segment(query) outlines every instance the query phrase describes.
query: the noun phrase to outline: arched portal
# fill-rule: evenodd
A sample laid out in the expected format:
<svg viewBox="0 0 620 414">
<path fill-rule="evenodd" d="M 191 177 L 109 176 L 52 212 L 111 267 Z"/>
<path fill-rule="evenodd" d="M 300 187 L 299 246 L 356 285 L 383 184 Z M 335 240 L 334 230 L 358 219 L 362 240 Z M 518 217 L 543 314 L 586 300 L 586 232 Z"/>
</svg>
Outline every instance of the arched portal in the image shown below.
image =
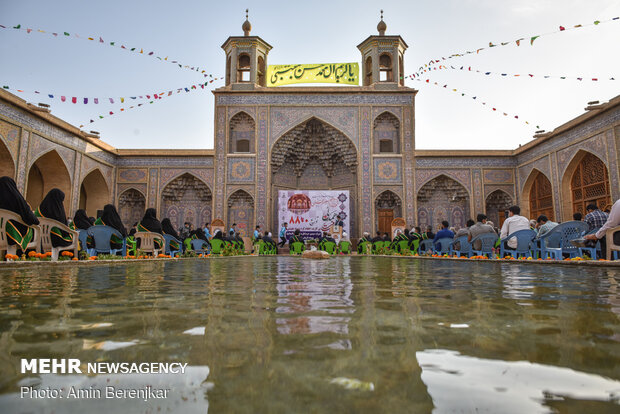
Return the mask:
<svg viewBox="0 0 620 414">
<path fill-rule="evenodd" d="M 168 217 L 175 228 L 181 228 L 184 222 L 190 222 L 195 228 L 200 227 L 204 227 L 205 223 L 211 221 L 211 215 L 212 193 L 209 187 L 202 181 L 190 173 L 186 173 L 173 180 L 165 186 L 162 192 L 161 215 L 162 219 Z"/>
<path fill-rule="evenodd" d="M 7 176 L 15 179 L 15 163 L 13 158 L 9 150 L 3 141 L 0 138 L 0 176 Z"/>
<path fill-rule="evenodd" d="M 383 233 L 391 234 L 391 225 L 393 218 L 402 217 L 402 202 L 399 196 L 389 190 L 381 193 L 375 200 L 375 221 L 377 224 L 377 230 Z"/>
<path fill-rule="evenodd" d="M 125 227 L 129 230 L 133 225 L 141 220 L 145 211 L 146 200 L 144 195 L 136 189 L 131 188 L 126 190 L 119 196 L 118 205 L 118 212 Z"/>
<path fill-rule="evenodd" d="M 541 172 L 537 170 L 533 170 L 528 179 L 524 188 L 524 192 L 528 196 L 523 198 L 525 203 L 529 208 L 529 218 L 534 219 L 541 215 L 545 215 L 551 220 L 555 219 L 553 204 L 553 199 L 552 186 L 550 180 Z"/>
<path fill-rule="evenodd" d="M 506 217 L 505 212 L 510 206 L 514 204 L 512 197 L 502 190 L 495 190 L 486 197 L 485 204 L 485 209 L 488 220 L 492 221 L 496 227 L 501 228 Z"/>
<path fill-rule="evenodd" d="M 83 180 L 80 188 L 79 203 L 79 209 L 85 209 L 88 215 L 96 218 L 98 210 L 103 210 L 104 205 L 110 203 L 110 196 L 107 184 L 102 174 L 99 169 L 95 169 L 88 174 Z"/>
<path fill-rule="evenodd" d="M 580 212 L 585 215 L 586 211 L 585 207 L 590 203 L 594 203 L 601 209 L 611 204 L 611 193 L 608 170 L 606 166 L 601 159 L 591 153 L 581 150 L 575 156 L 567 168 L 563 181 L 563 190 L 566 191 L 565 187 L 569 187 L 571 204 L 568 210 L 572 213 Z"/>
<path fill-rule="evenodd" d="M 275 143 L 271 152 L 272 192 L 272 200 L 278 200 L 278 190 L 349 190 L 349 237 L 357 237 L 356 222 L 357 176 L 357 151 L 352 141 L 340 131 L 325 122 L 313 117 L 297 126 L 280 137 Z M 278 205 L 274 205 L 273 213 L 274 228 L 278 222 Z"/>
<path fill-rule="evenodd" d="M 418 215 L 418 224 L 423 228 L 430 225 L 435 229 L 440 228 L 442 221 L 446 220 L 453 226 L 457 228 L 464 227 L 466 222 L 470 218 L 469 201 L 469 194 L 463 185 L 451 178 L 445 175 L 439 175 L 422 186 L 417 195 Z"/>
<path fill-rule="evenodd" d="M 63 161 L 57 152 L 52 150 L 37 159 L 30 168 L 28 175 L 26 198 L 28 202 L 33 209 L 37 208 L 45 195 L 53 188 L 57 188 L 64 192 L 65 196 L 64 205 L 65 210 L 69 215 L 71 204 L 71 179 L 68 171 Z"/>
<path fill-rule="evenodd" d="M 243 236 L 251 237 L 253 233 L 254 219 L 254 202 L 251 196 L 245 191 L 241 190 L 237 190 L 228 198 L 228 229 L 235 223 L 237 224 L 237 229 L 241 232 Z"/>
</svg>

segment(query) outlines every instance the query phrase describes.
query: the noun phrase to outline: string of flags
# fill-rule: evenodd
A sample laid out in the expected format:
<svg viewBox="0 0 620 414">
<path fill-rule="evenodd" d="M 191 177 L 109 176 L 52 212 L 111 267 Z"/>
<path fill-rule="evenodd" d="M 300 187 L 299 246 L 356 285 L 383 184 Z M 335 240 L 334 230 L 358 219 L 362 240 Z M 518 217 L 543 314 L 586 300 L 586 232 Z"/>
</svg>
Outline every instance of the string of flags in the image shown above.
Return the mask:
<svg viewBox="0 0 620 414">
<path fill-rule="evenodd" d="M 168 55 L 164 57 L 157 55 L 155 51 L 150 51 L 141 47 L 131 47 L 127 46 L 121 42 L 115 41 L 107 42 L 100 36 L 82 36 L 76 33 L 62 32 L 51 32 L 39 29 L 23 28 L 21 24 L 17 24 L 16 26 L 7 26 L 0 24 L 1 29 L 12 29 L 24 31 L 28 34 L 33 33 L 39 33 L 57 37 L 75 38 L 94 42 L 100 44 L 108 45 L 146 56 L 150 56 L 164 62 L 170 63 L 176 65 L 180 68 L 186 69 L 200 73 L 205 77 L 212 77 L 212 74 L 207 74 L 205 70 L 197 66 L 186 65 L 176 60 L 169 59 Z"/>
<path fill-rule="evenodd" d="M 153 100 L 124 108 L 124 107 L 117 110 L 116 115 L 127 110 L 133 109 L 150 104 L 153 104 L 158 98 L 160 100 L 173 95 L 173 91 L 169 91 L 153 95 Z M 191 92 L 199 88 L 204 90 L 206 86 L 213 82 L 213 80 L 200 84 L 189 87 L 176 89 L 177 94 L 183 91 L 187 93 Z M 89 120 L 88 124 L 92 124 L 98 120 L 103 119 L 107 117 L 115 115 L 115 111 L 109 111 L 107 115 L 99 115 L 94 119 Z M 78 127 L 82 128 L 86 125 L 83 124 Z M 224 79 L 222 77 L 215 79 Z"/>
<path fill-rule="evenodd" d="M 608 78 L 579 76 L 564 76 L 542 75 L 535 75 L 530 73 L 522 74 L 511 74 L 498 72 L 484 71 L 473 68 L 470 66 L 464 66 L 456 67 L 451 65 L 447 66 L 441 64 L 437 66 L 421 67 L 419 71 L 406 77 L 412 80 L 423 75 L 425 73 L 437 70 L 448 69 L 465 71 L 475 73 L 480 73 L 486 75 L 494 75 L 504 77 L 542 78 L 547 79 L 577 80 L 580 81 L 603 81 L 607 80 L 612 81 L 617 80 L 613 77 Z"/>
<path fill-rule="evenodd" d="M 120 97 L 106 97 L 102 98 L 96 97 L 78 97 L 53 93 L 47 93 L 34 90 L 35 91 L 30 91 L 19 89 L 13 89 L 6 85 L 1 87 L 6 90 L 9 90 L 21 93 L 34 93 L 42 96 L 46 96 L 50 99 L 58 99 L 62 102 L 77 104 L 77 103 L 86 104 L 96 104 L 109 102 L 110 104 L 123 103 L 127 100 L 152 99 L 158 99 L 167 93 L 167 97 L 173 94 L 174 89 L 166 92 Z M 176 89 L 177 93 L 179 93 L 184 90 L 188 93 L 190 89 L 195 89 L 198 87 L 204 88 L 204 86 L 214 82 L 215 81 L 223 79 L 223 77 L 217 77 L 205 82 L 204 84 L 192 85 Z"/>
<path fill-rule="evenodd" d="M 471 99 L 476 101 L 495 112 L 503 114 L 503 116 L 510 117 L 517 120 L 523 122 L 528 125 L 532 125 L 529 121 L 520 119 L 518 115 L 511 114 L 504 112 L 498 108 L 493 106 L 483 101 L 476 96 L 470 96 L 463 92 L 462 92 L 455 88 L 453 88 L 446 84 L 441 85 L 440 83 L 436 82 L 432 82 L 428 79 L 423 80 L 419 78 L 415 80 L 428 84 L 431 84 L 458 94 L 462 97 L 471 97 Z M 536 125 L 536 130 L 541 130 L 540 126 Z"/>
<path fill-rule="evenodd" d="M 471 54 L 479 54 L 481 51 L 496 47 L 505 46 L 512 44 L 516 44 L 517 47 L 524 43 L 529 43 L 531 47 L 538 38 L 559 33 L 591 26 L 598 26 L 598 25 L 615 21 L 620 23 L 620 16 L 605 20 L 595 20 L 594 22 L 586 24 L 578 24 L 571 27 L 560 25 L 558 29 L 543 34 L 527 36 L 504 42 L 489 42 L 488 47 L 481 47 L 474 50 L 471 50 L 459 53 L 452 54 L 447 57 L 442 57 L 438 59 L 432 59 L 420 68 L 425 68 L 449 59 L 465 56 Z"/>
</svg>

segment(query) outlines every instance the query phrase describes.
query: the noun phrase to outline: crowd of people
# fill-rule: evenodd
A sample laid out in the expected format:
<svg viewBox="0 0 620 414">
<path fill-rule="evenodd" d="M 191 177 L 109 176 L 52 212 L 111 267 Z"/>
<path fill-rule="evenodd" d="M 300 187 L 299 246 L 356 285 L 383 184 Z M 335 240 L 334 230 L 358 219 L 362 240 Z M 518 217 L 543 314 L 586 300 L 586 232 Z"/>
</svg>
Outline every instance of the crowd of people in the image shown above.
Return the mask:
<svg viewBox="0 0 620 414">
<path fill-rule="evenodd" d="M 20 220 L 8 220 L 5 229 L 8 243 L 25 253 L 34 236 L 33 226 L 39 224 L 39 218 L 53 219 L 75 230 L 87 230 L 93 226 L 110 226 L 119 233 L 111 235 L 110 244 L 113 249 L 119 249 L 125 244 L 129 252 L 138 250 L 140 240 L 134 237 L 136 232 L 150 232 L 171 236 L 169 250 L 184 252 L 192 251 L 192 240 L 201 240 L 210 247 L 213 240 L 219 240 L 242 252 L 246 247 L 241 233 L 235 222 L 226 235 L 219 229 L 212 236 L 209 224 L 195 229 L 189 221 L 179 229 L 175 229 L 170 218 L 158 219 L 155 208 L 148 208 L 140 221 L 133 224 L 128 233 L 116 209 L 112 204 L 105 205 L 98 218 L 89 217 L 84 209 L 78 209 L 72 219 L 67 219 L 63 203 L 66 195 L 59 189 L 55 188 L 49 191 L 36 209 L 32 209 L 18 189 L 13 179 L 5 176 L 0 178 L 0 209 L 8 210 L 18 215 Z M 466 236 L 468 242 L 473 242 L 473 248 L 479 251 L 480 247 L 476 237 L 488 233 L 497 237 L 497 246 L 504 239 L 506 248 L 513 249 L 517 247 L 517 240 L 508 236 L 520 230 L 533 230 L 539 239 L 559 225 L 543 214 L 531 220 L 521 215 L 520 208 L 515 205 L 506 210 L 506 218 L 500 230 L 483 213 L 477 214 L 476 221 L 468 220 L 466 226 L 457 230 L 451 227 L 449 222 L 443 221 L 435 234 L 431 225 L 424 231 L 418 226 L 396 231 L 393 240 L 388 233 L 377 232 L 373 238 L 366 232 L 356 245 L 359 254 L 367 253 L 369 248 L 374 249 L 378 246 L 384 246 L 395 251 L 400 251 L 404 248 L 416 252 L 423 240 L 432 240 L 435 249 L 441 249 L 440 242 L 447 240 L 460 240 Z M 606 253 L 606 230 L 620 225 L 620 199 L 614 203 L 609 212 L 601 211 L 595 203 L 587 204 L 585 216 L 576 212 L 572 219 L 587 223 L 588 229 L 584 238 L 593 247 L 599 242 L 602 258 Z M 270 252 L 277 252 L 277 247 L 283 247 L 286 243 L 292 251 L 295 244 L 299 244 L 298 251 L 305 249 L 305 244 L 298 229 L 291 237 L 287 237 L 287 224 L 283 223 L 279 233 L 279 244 L 275 241 L 269 231 L 262 231 L 261 226 L 257 225 L 252 236 L 252 245 L 258 243 Z M 335 248 L 345 252 L 349 252 L 350 244 L 346 231 L 342 233 L 338 241 L 326 231 L 318 241 L 318 248 L 332 252 Z M 53 227 L 50 232 L 52 247 L 67 247 L 73 243 L 72 234 L 58 227 Z M 613 234 L 615 244 L 620 244 L 620 231 Z M 92 247 L 93 240 L 89 238 L 83 249 Z M 156 250 L 164 249 L 160 241 L 156 239 Z"/>
</svg>

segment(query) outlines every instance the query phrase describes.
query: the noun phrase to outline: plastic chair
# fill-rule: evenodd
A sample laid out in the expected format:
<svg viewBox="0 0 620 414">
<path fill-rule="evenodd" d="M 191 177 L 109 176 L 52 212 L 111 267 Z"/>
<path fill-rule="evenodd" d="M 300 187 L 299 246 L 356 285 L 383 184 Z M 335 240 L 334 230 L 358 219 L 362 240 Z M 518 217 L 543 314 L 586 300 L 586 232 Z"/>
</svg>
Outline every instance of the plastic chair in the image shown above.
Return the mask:
<svg viewBox="0 0 620 414">
<path fill-rule="evenodd" d="M 372 254 L 381 254 L 383 253 L 383 249 L 384 243 L 383 241 L 372 242 L 372 250 L 371 248 Z"/>
<path fill-rule="evenodd" d="M 119 231 L 109 226 L 92 226 L 87 230 L 87 234 L 92 237 L 94 243 L 94 247 L 91 252 L 95 255 L 102 253 L 106 253 L 116 255 L 120 251 L 124 257 L 126 254 L 126 243 Z M 121 249 L 112 249 L 111 244 L 111 239 L 112 235 L 116 235 L 119 239 L 123 239 L 123 245 Z"/>
<path fill-rule="evenodd" d="M 530 229 L 520 230 L 508 235 L 506 238 L 500 240 L 500 257 L 504 257 L 508 253 L 514 257 L 518 257 L 522 255 L 527 257 L 532 255 L 532 244 L 533 240 L 536 236 L 536 232 Z M 517 240 L 517 246 L 515 249 L 505 248 L 505 242 L 513 238 L 514 236 Z"/>
<path fill-rule="evenodd" d="M 452 241 L 449 246 L 449 254 L 452 255 L 456 253 L 459 257 L 463 255 L 470 257 L 472 256 L 472 244 L 467 240 L 469 236 L 461 236 Z M 459 243 L 459 249 L 456 249 L 456 243 Z"/>
<path fill-rule="evenodd" d="M 214 255 L 219 255 L 223 252 L 225 245 L 224 241 L 220 239 L 216 239 L 214 238 L 210 240 L 211 246 L 211 254 Z"/>
<path fill-rule="evenodd" d="M 164 249 L 164 253 L 169 255 L 174 258 L 177 253 L 182 252 L 182 249 L 183 243 L 172 235 L 164 234 L 163 236 L 165 244 Z M 172 241 L 174 241 L 178 243 L 179 247 L 179 249 L 175 250 L 171 250 L 170 243 Z"/>
<path fill-rule="evenodd" d="M 369 254 L 371 249 L 372 249 L 372 244 L 368 241 L 364 241 L 358 245 L 358 254 Z"/>
<path fill-rule="evenodd" d="M 540 257 L 544 259 L 552 256 L 558 260 L 562 260 L 565 253 L 571 258 L 576 257 L 580 254 L 580 248 L 571 244 L 569 241 L 582 237 L 583 233 L 587 231 L 588 227 L 587 223 L 580 221 L 569 221 L 559 224 L 546 234 L 539 238 L 540 245 L 534 249 L 540 252 Z"/>
<path fill-rule="evenodd" d="M 620 231 L 620 226 L 616 226 L 618 227 L 611 228 L 606 231 L 606 240 L 607 252 L 606 250 L 608 260 L 618 260 L 620 253 L 620 245 L 614 243 L 613 237 L 614 233 Z M 613 251 L 613 256 L 611 255 Z"/>
<path fill-rule="evenodd" d="M 305 249 L 305 244 L 301 242 L 297 241 L 292 243 L 289 247 L 289 251 L 291 255 L 295 254 L 297 255 L 301 255 Z"/>
<path fill-rule="evenodd" d="M 472 249 L 472 254 L 479 256 L 487 255 L 488 258 L 492 254 L 492 250 L 497 242 L 498 236 L 494 233 L 483 233 L 473 238 L 470 242 Z M 479 251 L 475 249 L 475 242 L 478 241 L 481 243 Z"/>
<path fill-rule="evenodd" d="M 334 255 L 336 251 L 336 243 L 330 241 L 326 241 L 322 243 L 322 249 L 320 245 L 320 250 L 323 250 L 327 252 L 331 255 Z"/>
<path fill-rule="evenodd" d="M 73 230 L 66 225 L 56 220 L 43 217 L 39 217 L 41 231 L 40 246 L 40 252 L 44 253 L 48 251 L 52 252 L 51 261 L 57 261 L 61 250 L 73 250 L 74 257 L 78 258 L 79 242 L 79 234 L 77 231 Z M 53 247 L 51 237 L 51 232 L 52 228 L 57 228 L 70 234 L 73 242 L 68 246 L 62 247 Z"/>
<path fill-rule="evenodd" d="M 439 245 L 439 249 L 436 247 L 434 247 L 434 251 L 439 254 L 446 254 L 450 253 L 450 247 L 454 239 L 450 238 L 441 238 L 437 240 L 437 242 L 433 244 L 436 245 L 434 246 Z"/>
<path fill-rule="evenodd" d="M 140 231 L 135 233 L 134 237 L 140 245 L 139 250 L 152 253 L 153 256 L 157 256 L 161 250 L 155 246 L 155 240 L 159 240 L 161 246 L 165 249 L 165 241 L 162 235 L 158 233 L 150 232 L 142 232 Z"/>
<path fill-rule="evenodd" d="M 192 239 L 191 242 L 192 250 L 197 253 L 205 254 L 209 253 L 210 249 L 209 250 L 209 245 L 205 240 L 199 239 Z"/>
<path fill-rule="evenodd" d="M 410 249 L 409 240 L 400 240 L 397 244 L 399 253 L 407 253 L 411 251 Z"/>
<path fill-rule="evenodd" d="M 346 254 L 350 254 L 351 252 L 351 242 L 346 240 L 341 240 L 343 241 L 340 241 L 338 248 L 341 253 Z"/>
<path fill-rule="evenodd" d="M 26 249 L 34 249 L 36 250 L 39 243 L 41 231 L 38 225 L 27 226 L 22 220 L 20 216 L 13 212 L 8 210 L 0 209 L 0 253 L 9 254 L 15 254 L 18 247 L 17 245 L 9 245 L 6 233 L 6 225 L 9 220 L 13 220 L 33 229 L 34 233 L 32 241 L 27 245 Z"/>
<path fill-rule="evenodd" d="M 95 255 L 94 249 L 90 248 L 88 248 L 88 230 L 82 229 L 78 230 L 79 236 L 78 234 L 78 238 L 80 245 L 80 249 L 84 251 L 89 255 L 87 256 L 91 256 Z"/>
<path fill-rule="evenodd" d="M 384 240 L 383 245 L 384 252 L 391 250 L 392 242 L 390 241 L 385 241 Z"/>
<path fill-rule="evenodd" d="M 426 253 L 431 252 L 434 250 L 433 241 L 430 239 L 425 239 L 420 242 L 419 246 L 419 250 L 420 254 L 428 254 Z"/>
</svg>

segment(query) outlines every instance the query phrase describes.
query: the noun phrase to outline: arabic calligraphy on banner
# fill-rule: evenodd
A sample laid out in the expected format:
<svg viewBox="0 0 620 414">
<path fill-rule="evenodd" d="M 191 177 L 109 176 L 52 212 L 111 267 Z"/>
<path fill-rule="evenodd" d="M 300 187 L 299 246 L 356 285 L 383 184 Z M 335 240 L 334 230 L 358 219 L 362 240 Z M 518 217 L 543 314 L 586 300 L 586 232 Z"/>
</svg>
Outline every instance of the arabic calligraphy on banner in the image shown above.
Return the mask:
<svg viewBox="0 0 620 414">
<path fill-rule="evenodd" d="M 359 63 L 339 63 L 317 64 L 277 65 L 269 65 L 267 72 L 267 85 L 269 87 L 300 83 L 335 83 L 355 85 L 359 85 Z"/>
</svg>

